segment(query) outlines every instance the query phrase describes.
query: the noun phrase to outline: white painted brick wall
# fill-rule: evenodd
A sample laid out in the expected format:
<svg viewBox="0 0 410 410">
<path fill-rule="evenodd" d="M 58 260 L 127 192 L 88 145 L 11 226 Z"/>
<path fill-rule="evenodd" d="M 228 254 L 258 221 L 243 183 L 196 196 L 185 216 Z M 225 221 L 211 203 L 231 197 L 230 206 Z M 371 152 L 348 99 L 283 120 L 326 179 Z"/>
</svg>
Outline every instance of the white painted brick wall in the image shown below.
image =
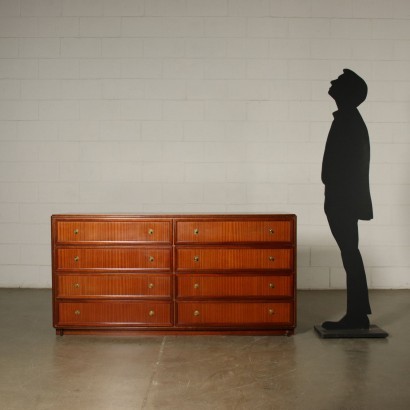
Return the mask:
<svg viewBox="0 0 410 410">
<path fill-rule="evenodd" d="M 376 219 L 360 223 L 360 241 L 370 288 L 408 288 L 410 284 L 410 192 L 409 169 L 410 147 L 410 1 L 401 0 L 0 0 L 0 232 L 0 286 L 21 287 L 51 287 L 50 214 L 70 212 L 289 212 L 298 214 L 298 288 L 344 288 L 345 280 L 339 252 L 330 233 L 323 211 L 323 187 L 319 177 L 324 146 L 335 106 L 327 94 L 329 83 L 347 66 L 365 77 L 369 86 L 368 100 L 361 107 L 372 141 L 371 185 Z"/>
</svg>

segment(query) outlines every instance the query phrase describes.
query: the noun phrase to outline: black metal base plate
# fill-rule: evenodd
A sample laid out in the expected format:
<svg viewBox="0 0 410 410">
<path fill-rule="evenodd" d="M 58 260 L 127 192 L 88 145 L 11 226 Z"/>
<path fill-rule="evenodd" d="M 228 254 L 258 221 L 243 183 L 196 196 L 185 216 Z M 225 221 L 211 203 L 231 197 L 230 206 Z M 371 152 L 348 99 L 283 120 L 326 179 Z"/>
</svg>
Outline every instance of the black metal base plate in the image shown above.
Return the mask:
<svg viewBox="0 0 410 410">
<path fill-rule="evenodd" d="M 320 325 L 315 325 L 314 328 L 321 338 L 386 338 L 389 334 L 383 330 L 375 325 L 370 325 L 369 329 L 345 329 L 329 330 L 325 329 Z"/>
</svg>

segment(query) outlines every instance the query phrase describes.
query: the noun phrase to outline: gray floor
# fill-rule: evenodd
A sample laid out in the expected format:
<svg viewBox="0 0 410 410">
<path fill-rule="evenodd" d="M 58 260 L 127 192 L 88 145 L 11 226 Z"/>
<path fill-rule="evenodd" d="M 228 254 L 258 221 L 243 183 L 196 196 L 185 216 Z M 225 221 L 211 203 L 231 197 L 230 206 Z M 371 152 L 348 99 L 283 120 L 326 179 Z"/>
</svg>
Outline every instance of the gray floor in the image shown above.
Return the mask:
<svg viewBox="0 0 410 410">
<path fill-rule="evenodd" d="M 47 290 L 22 290 L 0 289 L 0 409 L 9 410 L 78 409 L 83 410 L 173 409 L 177 410 L 224 409 L 308 409 L 317 410 L 410 409 L 410 403 L 410 291 L 372 291 L 371 296 L 373 310 L 372 321 L 389 333 L 388 339 L 319 339 L 312 327 L 326 319 L 337 318 L 343 313 L 344 291 L 300 291 L 298 297 L 298 331 L 293 337 L 227 336 L 108 337 L 74 336 L 56 336 L 51 324 L 51 292 Z"/>
</svg>

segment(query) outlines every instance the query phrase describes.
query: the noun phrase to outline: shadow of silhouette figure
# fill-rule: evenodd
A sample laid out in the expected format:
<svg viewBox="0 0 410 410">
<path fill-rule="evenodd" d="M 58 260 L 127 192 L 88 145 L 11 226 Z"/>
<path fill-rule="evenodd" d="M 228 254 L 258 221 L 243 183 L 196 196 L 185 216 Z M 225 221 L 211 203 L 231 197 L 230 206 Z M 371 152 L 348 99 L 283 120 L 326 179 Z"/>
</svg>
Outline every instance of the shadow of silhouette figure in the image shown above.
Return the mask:
<svg viewBox="0 0 410 410">
<path fill-rule="evenodd" d="M 340 320 L 336 322 L 323 322 L 322 327 L 326 329 L 344 329 L 369 328 L 369 320 L 367 315 L 371 313 L 365 270 L 359 248 L 358 220 L 369 220 L 373 218 L 373 211 L 369 184 L 370 144 L 367 128 L 357 108 L 367 97 L 367 86 L 364 80 L 351 70 L 345 68 L 342 75 L 332 81 L 328 93 L 335 101 L 338 108 L 333 114 L 334 118 L 328 136 L 325 148 L 322 166 L 322 181 L 325 186 L 325 201 L 324 208 L 331 231 L 340 249 L 344 268 L 346 272 L 347 298 L 347 306 L 346 315 Z"/>
</svg>

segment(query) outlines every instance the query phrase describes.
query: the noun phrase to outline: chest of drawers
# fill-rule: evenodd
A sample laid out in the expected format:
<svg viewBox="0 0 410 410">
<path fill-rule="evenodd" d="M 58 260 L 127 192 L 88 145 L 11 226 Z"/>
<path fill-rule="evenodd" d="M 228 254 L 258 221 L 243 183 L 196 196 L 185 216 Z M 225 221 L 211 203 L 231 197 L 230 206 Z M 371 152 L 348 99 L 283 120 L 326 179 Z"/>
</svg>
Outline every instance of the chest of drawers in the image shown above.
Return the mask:
<svg viewBox="0 0 410 410">
<path fill-rule="evenodd" d="M 53 311 L 53 324 L 58 334 L 142 334 L 293 334 L 296 324 L 296 215 L 243 215 L 53 215 L 51 219 L 52 231 Z"/>
</svg>

